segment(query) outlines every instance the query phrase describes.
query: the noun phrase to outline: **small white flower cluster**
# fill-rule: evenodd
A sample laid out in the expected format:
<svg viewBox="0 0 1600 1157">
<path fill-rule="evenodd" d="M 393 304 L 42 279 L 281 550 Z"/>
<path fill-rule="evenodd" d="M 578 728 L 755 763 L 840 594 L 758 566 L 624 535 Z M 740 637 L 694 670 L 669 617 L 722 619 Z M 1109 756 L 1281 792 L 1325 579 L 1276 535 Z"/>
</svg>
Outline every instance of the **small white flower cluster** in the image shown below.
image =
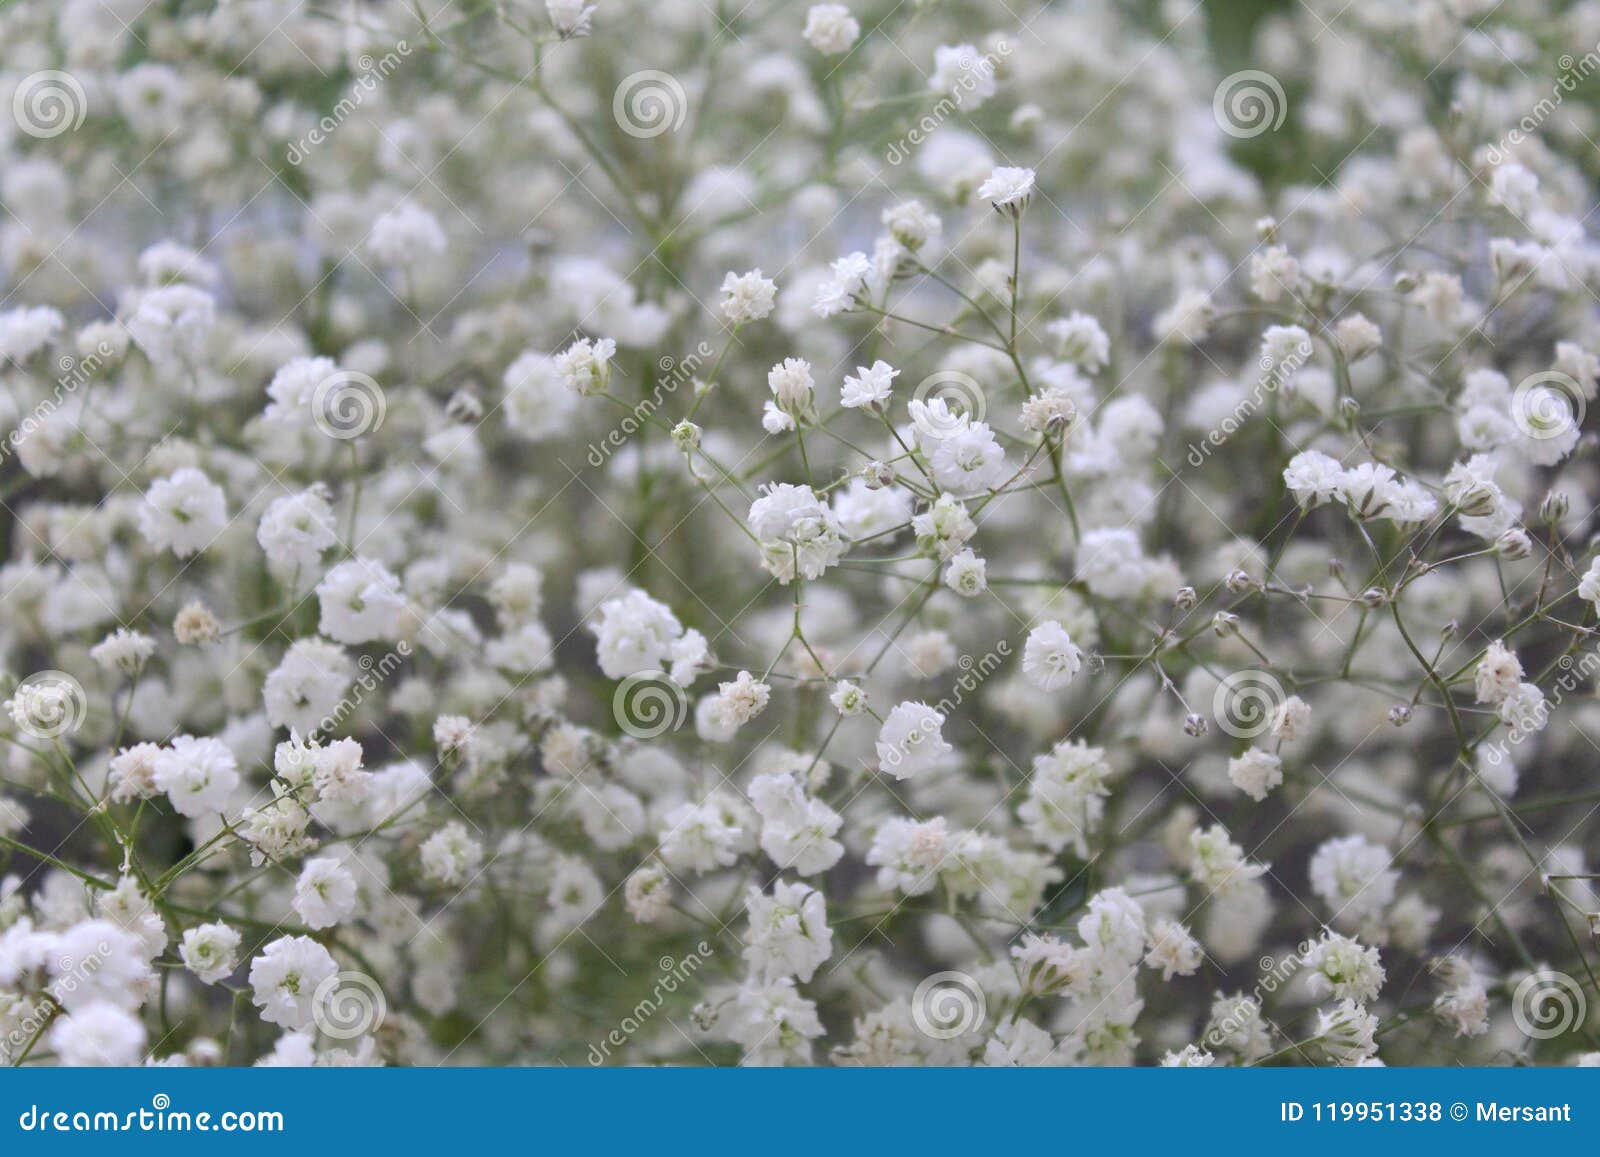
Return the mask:
<svg viewBox="0 0 1600 1157">
<path fill-rule="evenodd" d="M 1597 1062 L 1592 1016 L 1554 1025 L 1539 984 L 1592 1000 L 1600 894 L 1592 752 L 1600 738 L 1600 454 L 1588 411 L 1600 392 L 1600 245 L 1591 240 L 1600 87 L 1546 80 L 1564 58 L 1592 74 L 1600 2 L 1288 4 L 1215 59 L 1197 12 L 1090 0 L 1015 14 L 1006 3 L 708 6 L 697 0 L 507 0 L 452 17 L 434 0 L 332 4 L 24 2 L 0 6 L 0 53 L 10 80 L 59 65 L 87 101 L 82 118 L 0 132 L 0 606 L 0 1062 L 35 1064 L 580 1064 L 603 1036 L 607 1059 L 640 1064 L 1221 1065 Z M 1241 127 L 1216 60 L 1249 55 L 1269 116 Z"/>
</svg>

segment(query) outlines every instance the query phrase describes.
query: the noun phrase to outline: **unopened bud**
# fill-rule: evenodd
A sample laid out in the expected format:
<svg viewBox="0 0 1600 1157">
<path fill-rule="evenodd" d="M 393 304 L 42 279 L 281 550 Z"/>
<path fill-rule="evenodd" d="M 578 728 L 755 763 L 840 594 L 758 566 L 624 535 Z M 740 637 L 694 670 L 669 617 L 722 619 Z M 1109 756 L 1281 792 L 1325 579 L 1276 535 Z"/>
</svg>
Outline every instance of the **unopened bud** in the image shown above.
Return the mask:
<svg viewBox="0 0 1600 1157">
<path fill-rule="evenodd" d="M 1228 612 L 1217 612 L 1213 619 L 1213 631 L 1221 638 L 1237 632 L 1239 620 L 1238 616 Z"/>
<path fill-rule="evenodd" d="M 862 469 L 862 476 L 868 488 L 874 490 L 886 488 L 892 484 L 895 476 L 892 468 L 882 461 L 873 460 Z"/>
<path fill-rule="evenodd" d="M 1186 718 L 1184 727 L 1185 733 L 1192 737 L 1197 738 L 1205 736 L 1208 730 L 1208 725 L 1206 719 L 1198 713 L 1190 713 Z"/>
<path fill-rule="evenodd" d="M 1403 272 L 1395 276 L 1393 284 L 1396 291 L 1402 294 L 1409 294 L 1417 288 L 1418 282 L 1416 276 L 1408 272 Z"/>
<path fill-rule="evenodd" d="M 682 451 L 686 453 L 700 446 L 702 429 L 694 423 L 687 420 L 682 420 L 673 427 L 671 434 L 674 444 Z"/>
<path fill-rule="evenodd" d="M 1360 595 L 1360 601 L 1369 609 L 1376 610 L 1381 608 L 1389 602 L 1388 593 L 1381 588 L 1375 586 L 1367 589 Z"/>
<path fill-rule="evenodd" d="M 1508 560 L 1518 560 L 1527 558 L 1532 552 L 1532 542 L 1527 533 L 1520 528 L 1512 527 L 1496 538 L 1495 549 L 1500 556 Z"/>
<path fill-rule="evenodd" d="M 1196 589 L 1191 586 L 1183 586 L 1178 589 L 1173 604 L 1180 610 L 1191 610 L 1197 603 L 1198 599 Z"/>
<path fill-rule="evenodd" d="M 1540 516 L 1547 525 L 1556 526 L 1566 518 L 1570 505 L 1567 493 L 1560 491 L 1551 491 L 1544 498 L 1540 507 Z"/>
<path fill-rule="evenodd" d="M 1397 728 L 1405 725 L 1411 720 L 1413 713 L 1412 707 L 1408 704 L 1401 703 L 1390 707 L 1388 711 L 1388 718 L 1390 723 Z"/>
<path fill-rule="evenodd" d="M 1225 580 L 1227 588 L 1230 592 L 1237 594 L 1252 590 L 1256 585 L 1255 580 L 1245 571 L 1241 569 L 1236 569 L 1229 574 Z"/>
</svg>

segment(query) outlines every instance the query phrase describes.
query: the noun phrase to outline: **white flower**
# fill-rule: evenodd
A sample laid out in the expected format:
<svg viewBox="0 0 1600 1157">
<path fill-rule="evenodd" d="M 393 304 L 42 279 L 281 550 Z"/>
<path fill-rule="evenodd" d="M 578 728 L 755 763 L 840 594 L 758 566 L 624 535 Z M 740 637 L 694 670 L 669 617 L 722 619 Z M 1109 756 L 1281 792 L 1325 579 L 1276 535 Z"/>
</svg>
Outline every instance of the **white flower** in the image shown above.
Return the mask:
<svg viewBox="0 0 1600 1157">
<path fill-rule="evenodd" d="M 194 817 L 223 812 L 240 782 L 235 756 L 228 746 L 218 739 L 180 735 L 153 757 L 153 779 L 156 786 L 168 796 L 174 808 L 185 816 Z"/>
<path fill-rule="evenodd" d="M 1107 785 L 1112 771 L 1102 748 L 1089 746 L 1084 742 L 1062 740 L 1047 753 L 1033 758 L 1028 794 L 1018 809 L 1018 814 L 1034 841 L 1056 853 L 1070 846 L 1079 857 L 1088 857 L 1090 848 L 1089 839 L 1099 830 L 1104 814 L 1104 800 L 1110 793 Z"/>
<path fill-rule="evenodd" d="M 156 650 L 155 640 L 140 633 L 119 628 L 90 650 L 91 656 L 102 668 L 129 676 L 136 674 Z"/>
<path fill-rule="evenodd" d="M 970 549 L 963 549 L 952 557 L 947 564 L 943 573 L 943 582 L 949 589 L 966 598 L 974 598 L 987 590 L 986 561 L 978 556 Z"/>
<path fill-rule="evenodd" d="M 763 821 L 760 839 L 760 847 L 778 866 L 808 876 L 827 870 L 839 861 L 844 851 L 843 845 L 833 838 L 843 824 L 842 817 L 821 801 L 808 797 L 795 772 L 759 775 L 750 784 L 748 795 L 753 808 Z"/>
<path fill-rule="evenodd" d="M 884 720 L 876 741 L 876 753 L 882 770 L 900 780 L 908 779 L 937 765 L 954 748 L 941 736 L 945 715 L 924 703 L 908 701 L 897 705 Z"/>
<path fill-rule="evenodd" d="M 374 221 L 366 241 L 367 251 L 381 264 L 403 270 L 409 269 L 442 256 L 447 248 L 447 240 L 438 220 L 433 214 L 411 202 L 405 202 L 378 216 Z"/>
<path fill-rule="evenodd" d="M 1329 839 L 1319 847 L 1310 860 L 1309 875 L 1313 890 L 1333 911 L 1330 919 L 1346 926 L 1357 926 L 1367 918 L 1377 915 L 1392 902 L 1399 875 L 1391 866 L 1391 857 L 1387 850 L 1368 842 L 1362 835 Z"/>
<path fill-rule="evenodd" d="M 433 883 L 450 888 L 459 888 L 469 883 L 475 876 L 483 859 L 482 845 L 468 833 L 466 827 L 458 821 L 450 821 L 421 845 L 419 855 L 424 876 Z"/>
<path fill-rule="evenodd" d="M 1325 502 L 1343 499 L 1346 492 L 1347 472 L 1335 459 L 1318 451 L 1305 451 L 1295 455 L 1283 471 L 1284 482 L 1302 507 L 1313 507 Z"/>
<path fill-rule="evenodd" d="M 930 85 L 933 90 L 953 97 L 959 106 L 974 111 L 993 96 L 997 90 L 994 61 L 969 43 L 955 46 L 939 46 L 935 52 L 935 65 Z"/>
<path fill-rule="evenodd" d="M 1258 802 L 1263 801 L 1271 790 L 1283 782 L 1281 761 L 1278 756 L 1253 746 L 1242 755 L 1229 760 L 1227 771 L 1229 780 L 1242 792 Z"/>
<path fill-rule="evenodd" d="M 951 837 L 943 816 L 920 822 L 896 816 L 884 822 L 876 832 L 866 858 L 867 865 L 879 867 L 878 882 L 883 889 L 900 891 L 909 896 L 920 895 L 932 890 L 938 882 L 938 874 L 952 851 Z"/>
<path fill-rule="evenodd" d="M 558 379 L 570 390 L 583 396 L 604 392 L 609 384 L 611 370 L 610 359 L 615 355 L 616 342 L 609 338 L 594 340 L 585 338 L 577 340 L 554 358 L 554 369 Z"/>
<path fill-rule="evenodd" d="M 848 717 L 864 714 L 868 705 L 867 695 L 858 685 L 849 681 L 839 681 L 832 686 L 829 698 L 831 704 L 840 715 Z"/>
<path fill-rule="evenodd" d="M 327 949 L 307 936 L 294 935 L 280 937 L 267 944 L 263 952 L 251 962 L 248 979 L 253 991 L 252 998 L 263 1020 L 291 1029 L 305 1029 L 312 1024 L 315 995 L 319 985 L 337 973 L 337 965 Z"/>
<path fill-rule="evenodd" d="M 763 983 L 748 983 L 740 989 L 731 1008 L 727 1013 L 729 1038 L 744 1049 L 743 1063 L 753 1065 L 809 1064 L 812 1059 L 810 1041 L 824 1033 L 814 1003 L 798 994 L 792 979 L 783 978 Z"/>
<path fill-rule="evenodd" d="M 1056 620 L 1047 620 L 1031 630 L 1025 643 L 1022 661 L 1022 670 L 1030 683 L 1043 691 L 1055 691 L 1070 684 L 1082 666 L 1082 650 L 1072 642 L 1067 630 Z"/>
<path fill-rule="evenodd" d="M 821 892 L 805 884 L 780 882 L 776 883 L 769 897 L 753 887 L 747 894 L 746 905 L 750 925 L 743 954 L 755 976 L 770 980 L 790 976 L 802 982 L 811 980 L 817 968 L 832 954 L 832 934 L 827 924 L 824 898 Z"/>
<path fill-rule="evenodd" d="M 1057 355 L 1065 361 L 1079 366 L 1091 373 L 1108 364 L 1110 353 L 1110 340 L 1097 318 L 1078 312 L 1073 312 L 1068 317 L 1052 321 L 1045 326 L 1045 333 L 1055 341 Z"/>
<path fill-rule="evenodd" d="M 1495 640 L 1488 645 L 1475 670 L 1475 683 L 1476 701 L 1481 704 L 1501 705 L 1514 694 L 1522 681 L 1523 668 L 1515 652 L 1507 648 L 1502 640 Z"/>
<path fill-rule="evenodd" d="M 894 241 L 912 253 L 920 251 L 938 238 L 942 231 L 942 223 L 937 215 L 928 210 L 920 201 L 911 200 L 886 208 L 881 215 L 881 222 L 889 231 Z"/>
<path fill-rule="evenodd" d="M 825 55 L 840 55 L 849 51 L 860 35 L 860 25 L 852 16 L 848 8 L 839 4 L 818 4 L 809 8 L 803 34 L 807 42 L 814 48 Z"/>
<path fill-rule="evenodd" d="M 49 941 L 41 944 L 50 980 L 48 992 L 63 1007 L 73 1012 L 103 1003 L 134 1011 L 155 991 L 156 981 L 145 946 L 134 932 L 109 919 L 78 920 Z"/>
<path fill-rule="evenodd" d="M 819 499 L 810 487 L 779 483 L 768 485 L 750 507 L 749 518 L 751 530 L 761 545 L 762 561 L 767 570 L 786 584 L 798 576 L 815 580 L 843 557 L 847 544 L 836 520 L 828 506 Z"/>
<path fill-rule="evenodd" d="M 893 380 L 901 372 L 882 360 L 876 360 L 871 367 L 857 367 L 855 374 L 845 376 L 839 404 L 847 408 L 859 408 L 865 406 L 886 406 L 890 400 Z"/>
<path fill-rule="evenodd" d="M 798 422 L 815 421 L 814 398 L 814 386 L 809 363 L 800 358 L 787 358 L 769 371 L 767 380 L 777 408 Z"/>
<path fill-rule="evenodd" d="M 215 302 L 210 294 L 187 285 L 173 285 L 141 292 L 137 296 L 135 309 L 126 321 L 126 328 L 133 341 L 152 362 L 162 366 L 175 365 L 187 367 L 201 362 L 216 317 Z"/>
<path fill-rule="evenodd" d="M 1379 961 L 1379 951 L 1333 931 L 1327 931 L 1303 956 L 1304 964 L 1311 969 L 1308 988 L 1314 999 L 1329 996 L 1342 1000 L 1351 1000 L 1364 1005 L 1375 1000 L 1385 979 L 1385 971 Z"/>
<path fill-rule="evenodd" d="M 185 966 L 207 985 L 214 984 L 230 975 L 237 966 L 239 949 L 242 941 L 239 933 L 224 923 L 216 922 L 197 925 L 185 931 L 179 949 L 179 955 Z"/>
<path fill-rule="evenodd" d="M 329 571 L 315 589 L 320 603 L 319 631 L 339 643 L 356 644 L 395 638 L 407 604 L 400 590 L 400 580 L 376 560 L 358 557 L 340 563 Z"/>
<path fill-rule="evenodd" d="M 1252 864 L 1248 862 L 1242 849 L 1232 841 L 1227 832 L 1220 824 L 1209 828 L 1192 832 L 1189 838 L 1190 867 L 1196 878 L 1202 885 L 1216 893 L 1225 894 L 1260 875 L 1266 870 L 1265 866 Z"/>
<path fill-rule="evenodd" d="M 743 274 L 726 273 L 720 290 L 723 295 L 720 306 L 723 317 L 732 324 L 739 325 L 764 319 L 772 312 L 777 288 L 775 282 L 763 276 L 761 269 L 757 268 Z"/>
<path fill-rule="evenodd" d="M 266 716 L 273 725 L 308 735 L 319 732 L 324 721 L 333 722 L 332 716 L 354 676 L 354 665 L 341 647 L 318 638 L 300 639 L 290 646 L 278 666 L 266 676 L 262 690 Z"/>
<path fill-rule="evenodd" d="M 582 0 L 546 0 L 547 13 L 556 32 L 564 39 L 578 38 L 588 36 L 591 30 L 591 19 L 596 9 L 596 5 L 585 4 Z"/>
<path fill-rule="evenodd" d="M 332 926 L 350 917 L 356 910 L 357 888 L 355 879 L 339 860 L 329 857 L 319 857 L 306 861 L 296 882 L 293 900 L 294 909 L 308 927 L 315 930 Z"/>
<path fill-rule="evenodd" d="M 146 494 L 139 512 L 139 529 L 144 536 L 157 551 L 169 549 L 180 558 L 186 558 L 207 547 L 219 536 L 227 523 L 226 502 L 224 491 L 198 469 L 186 467 L 154 483 Z"/>
<path fill-rule="evenodd" d="M 274 499 L 262 516 L 257 533 L 257 541 L 274 576 L 285 582 L 308 577 L 319 569 L 323 553 L 337 542 L 335 514 L 326 494 L 317 487 Z"/>
<path fill-rule="evenodd" d="M 980 199 L 988 201 L 998 210 L 1006 209 L 1016 211 L 1025 208 L 1032 195 L 1036 175 L 1033 169 L 1002 166 L 996 168 L 978 190 L 977 194 Z"/>
<path fill-rule="evenodd" d="M 105 1066 L 126 1067 L 139 1065 L 146 1043 L 145 1029 L 137 1017 L 116 1004 L 102 1001 L 81 1008 L 59 1018 L 51 1025 L 47 1043 L 61 1065 L 71 1067 Z"/>
</svg>

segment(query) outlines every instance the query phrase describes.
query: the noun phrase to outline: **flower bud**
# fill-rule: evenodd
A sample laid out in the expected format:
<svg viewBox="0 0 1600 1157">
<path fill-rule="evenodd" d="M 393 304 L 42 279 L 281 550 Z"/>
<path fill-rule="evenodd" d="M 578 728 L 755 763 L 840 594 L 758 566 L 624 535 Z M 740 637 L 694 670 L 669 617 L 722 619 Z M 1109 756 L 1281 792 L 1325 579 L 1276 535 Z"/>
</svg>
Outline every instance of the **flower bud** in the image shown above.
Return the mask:
<svg viewBox="0 0 1600 1157">
<path fill-rule="evenodd" d="M 1496 540 L 1495 549 L 1502 558 L 1509 560 L 1518 560 L 1528 558 L 1532 552 L 1532 542 L 1527 533 L 1517 526 L 1504 531 Z"/>
<path fill-rule="evenodd" d="M 1375 586 L 1367 589 L 1361 594 L 1360 599 L 1363 605 L 1372 610 L 1380 609 L 1388 603 L 1389 599 L 1388 593 L 1379 587 Z"/>
<path fill-rule="evenodd" d="M 1190 610 L 1198 603 L 1197 591 L 1191 586 L 1183 586 L 1178 589 L 1174 601 L 1175 607 L 1180 610 Z"/>
<path fill-rule="evenodd" d="M 687 420 L 682 420 L 673 427 L 671 434 L 674 444 L 686 454 L 700 445 L 702 432 L 701 427 Z"/>
<path fill-rule="evenodd" d="M 1540 507 L 1540 517 L 1549 526 L 1557 526 L 1564 520 L 1568 513 L 1570 504 L 1567 494 L 1561 491 L 1550 491 L 1544 498 Z"/>
<path fill-rule="evenodd" d="M 862 471 L 862 476 L 869 489 L 876 490 L 882 489 L 892 485 L 895 477 L 893 469 L 884 462 L 878 460 L 874 460 L 866 464 Z"/>
<path fill-rule="evenodd" d="M 1412 707 L 1408 704 L 1401 703 L 1390 707 L 1388 711 L 1388 720 L 1395 727 L 1403 727 L 1411 720 L 1413 713 Z"/>
<path fill-rule="evenodd" d="M 1226 637 L 1237 632 L 1239 620 L 1238 616 L 1229 612 L 1217 612 L 1213 619 L 1213 631 L 1220 637 Z"/>
<path fill-rule="evenodd" d="M 1186 718 L 1184 727 L 1185 733 L 1194 738 L 1199 738 L 1207 735 L 1208 727 L 1206 719 L 1198 713 L 1190 713 Z"/>
</svg>

